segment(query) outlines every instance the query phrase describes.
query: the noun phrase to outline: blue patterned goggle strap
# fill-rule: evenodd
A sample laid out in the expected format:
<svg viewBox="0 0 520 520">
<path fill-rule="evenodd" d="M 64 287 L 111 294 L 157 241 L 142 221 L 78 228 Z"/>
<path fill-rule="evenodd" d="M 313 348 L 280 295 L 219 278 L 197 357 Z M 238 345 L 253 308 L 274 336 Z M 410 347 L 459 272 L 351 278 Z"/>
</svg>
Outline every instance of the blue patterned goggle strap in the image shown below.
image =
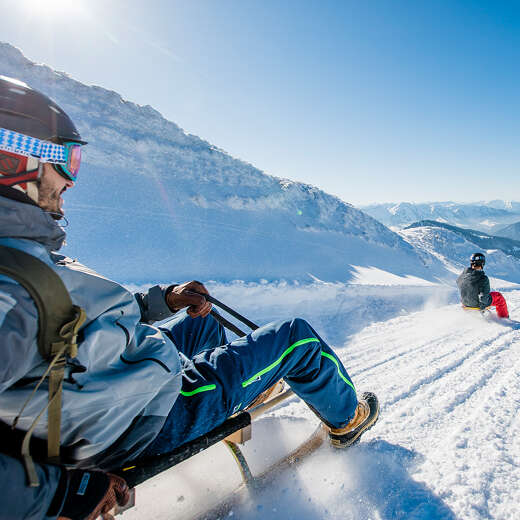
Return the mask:
<svg viewBox="0 0 520 520">
<path fill-rule="evenodd" d="M 6 151 L 29 157 L 36 157 L 42 162 L 46 162 L 56 164 L 67 164 L 67 154 L 66 147 L 61 145 L 42 140 L 2 128 L 0 128 L 0 150 Z"/>
</svg>

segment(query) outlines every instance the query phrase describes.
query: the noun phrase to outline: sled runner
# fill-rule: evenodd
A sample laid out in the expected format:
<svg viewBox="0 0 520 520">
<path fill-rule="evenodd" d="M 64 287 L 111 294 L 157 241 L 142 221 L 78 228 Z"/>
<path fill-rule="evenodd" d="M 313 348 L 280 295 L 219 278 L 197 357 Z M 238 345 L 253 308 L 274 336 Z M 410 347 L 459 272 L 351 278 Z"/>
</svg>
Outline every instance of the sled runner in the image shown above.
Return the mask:
<svg viewBox="0 0 520 520">
<path fill-rule="evenodd" d="M 266 417 L 266 413 L 275 406 L 291 397 L 293 393 L 289 390 L 252 410 L 238 414 L 208 433 L 164 455 L 138 460 L 116 472 L 125 479 L 131 488 L 139 487 L 137 494 L 148 512 L 152 498 L 162 487 L 171 499 L 170 506 L 175 513 L 175 518 L 211 518 L 221 515 L 240 499 L 241 493 L 254 490 L 266 483 L 274 473 L 297 463 L 320 447 L 327 437 L 327 430 L 320 424 L 316 427 L 311 421 Z M 285 443 L 288 439 L 298 443 L 289 453 Z M 252 426 L 252 436 L 246 431 Z M 265 446 L 265 439 L 269 439 L 269 446 Z"/>
</svg>

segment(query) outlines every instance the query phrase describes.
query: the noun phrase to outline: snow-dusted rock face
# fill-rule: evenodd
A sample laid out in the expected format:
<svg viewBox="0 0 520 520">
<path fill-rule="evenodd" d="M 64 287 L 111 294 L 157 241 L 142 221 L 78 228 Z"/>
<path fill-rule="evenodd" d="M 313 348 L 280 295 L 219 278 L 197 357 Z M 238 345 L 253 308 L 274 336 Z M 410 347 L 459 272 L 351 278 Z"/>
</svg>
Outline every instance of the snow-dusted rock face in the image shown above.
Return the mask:
<svg viewBox="0 0 520 520">
<path fill-rule="evenodd" d="M 467 204 L 463 204 L 451 202 L 414 203 L 409 202 L 377 204 L 361 207 L 362 210 L 393 229 L 400 229 L 420 220 L 433 220 L 467 228 L 479 229 L 491 232 L 519 220 L 520 216 L 520 203 L 508 201 L 492 201 Z"/>
<path fill-rule="evenodd" d="M 427 267 L 410 244 L 376 220 L 351 205 L 312 186 L 270 176 L 249 164 L 234 158 L 198 137 L 186 133 L 176 124 L 166 120 L 150 106 L 139 106 L 123 99 L 116 93 L 97 86 L 86 86 L 64 74 L 27 60 L 19 50 L 6 43 L 0 45 L 0 70 L 3 75 L 15 77 L 46 93 L 65 109 L 89 144 L 84 149 L 84 159 L 77 186 L 66 194 L 65 210 L 70 223 L 65 253 L 79 258 L 109 276 L 129 281 L 163 280 L 194 278 L 222 280 L 243 279 L 337 280 L 349 281 L 353 265 L 378 268 L 402 276 L 410 275 L 433 280 L 438 273 Z"/>
</svg>

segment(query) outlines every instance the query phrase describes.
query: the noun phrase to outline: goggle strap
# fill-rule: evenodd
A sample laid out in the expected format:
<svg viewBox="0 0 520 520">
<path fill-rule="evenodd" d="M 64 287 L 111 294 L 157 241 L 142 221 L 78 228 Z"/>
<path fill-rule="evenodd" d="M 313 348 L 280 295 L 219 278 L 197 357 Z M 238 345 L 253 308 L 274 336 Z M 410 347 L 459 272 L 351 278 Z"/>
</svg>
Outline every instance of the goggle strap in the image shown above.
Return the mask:
<svg viewBox="0 0 520 520">
<path fill-rule="evenodd" d="M 67 151 L 65 146 L 42 140 L 6 129 L 0 127 L 0 149 L 28 157 L 36 157 L 41 161 L 56 164 L 67 164 Z"/>
</svg>

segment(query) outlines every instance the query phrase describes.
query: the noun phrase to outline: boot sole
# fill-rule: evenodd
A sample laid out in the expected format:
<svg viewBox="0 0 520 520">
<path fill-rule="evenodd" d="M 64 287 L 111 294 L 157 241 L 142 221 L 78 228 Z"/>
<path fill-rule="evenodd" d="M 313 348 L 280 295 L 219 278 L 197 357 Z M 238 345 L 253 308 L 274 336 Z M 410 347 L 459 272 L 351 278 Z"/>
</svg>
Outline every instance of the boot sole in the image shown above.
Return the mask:
<svg viewBox="0 0 520 520">
<path fill-rule="evenodd" d="M 341 449 L 349 447 L 356 443 L 360 438 L 362 434 L 371 429 L 378 420 L 380 411 L 379 404 L 377 397 L 373 392 L 364 392 L 361 397 L 368 402 L 370 409 L 370 413 L 366 421 L 355 430 L 342 436 L 333 435 L 329 433 L 330 442 L 333 447 Z"/>
</svg>

